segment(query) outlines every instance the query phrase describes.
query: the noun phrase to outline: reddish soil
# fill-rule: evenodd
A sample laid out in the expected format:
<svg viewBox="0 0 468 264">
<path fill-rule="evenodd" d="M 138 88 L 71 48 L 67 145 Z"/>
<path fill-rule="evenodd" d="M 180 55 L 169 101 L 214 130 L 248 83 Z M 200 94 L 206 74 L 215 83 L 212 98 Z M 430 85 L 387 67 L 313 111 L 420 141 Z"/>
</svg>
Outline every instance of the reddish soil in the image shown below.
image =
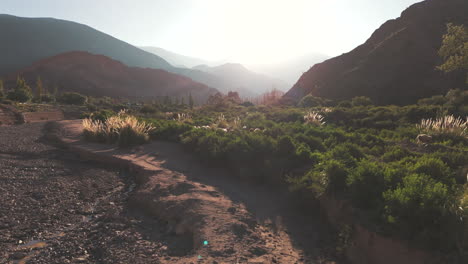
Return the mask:
<svg viewBox="0 0 468 264">
<path fill-rule="evenodd" d="M 69 150 L 65 151 L 51 145 L 50 128 L 44 132 L 42 123 L 30 124 L 0 128 L 1 172 L 0 190 L 6 194 L 1 196 L 0 241 L 0 263 L 328 263 L 327 250 L 329 231 L 326 224 L 321 221 L 316 207 L 303 205 L 290 193 L 272 190 L 266 187 L 244 183 L 232 177 L 226 170 L 207 168 L 175 143 L 155 142 L 131 149 L 118 149 L 114 146 L 94 144 L 83 142 L 80 137 L 81 125 L 80 121 L 63 121 L 52 131 Z M 14 132 L 22 138 L 19 142 L 12 140 Z"/>
</svg>

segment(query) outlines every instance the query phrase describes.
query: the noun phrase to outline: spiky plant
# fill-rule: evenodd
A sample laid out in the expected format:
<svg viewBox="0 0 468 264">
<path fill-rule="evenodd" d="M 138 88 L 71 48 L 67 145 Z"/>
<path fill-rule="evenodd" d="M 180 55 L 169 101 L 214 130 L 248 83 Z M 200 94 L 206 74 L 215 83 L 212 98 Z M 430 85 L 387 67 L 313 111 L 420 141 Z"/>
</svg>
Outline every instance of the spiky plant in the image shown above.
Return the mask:
<svg viewBox="0 0 468 264">
<path fill-rule="evenodd" d="M 316 125 L 319 126 L 323 125 L 325 122 L 323 121 L 324 117 L 320 114 L 318 112 L 312 111 L 308 111 L 304 117 L 304 119 L 305 123 L 310 124 Z"/>
<path fill-rule="evenodd" d="M 124 146 L 135 144 L 141 144 L 149 140 L 149 134 L 154 128 L 144 122 L 140 122 L 135 116 L 128 115 L 126 111 L 120 111 L 117 115 L 109 117 L 103 122 L 98 120 L 86 119 L 83 120 L 83 134 L 87 140 L 105 143 L 119 143 L 119 145 Z"/>
<path fill-rule="evenodd" d="M 423 119 L 417 126 L 420 132 L 429 134 L 438 135 L 454 135 L 459 136 L 468 137 L 468 117 L 464 119 L 460 117 L 455 117 L 452 115 L 447 115 L 442 117 L 434 119 Z"/>
</svg>

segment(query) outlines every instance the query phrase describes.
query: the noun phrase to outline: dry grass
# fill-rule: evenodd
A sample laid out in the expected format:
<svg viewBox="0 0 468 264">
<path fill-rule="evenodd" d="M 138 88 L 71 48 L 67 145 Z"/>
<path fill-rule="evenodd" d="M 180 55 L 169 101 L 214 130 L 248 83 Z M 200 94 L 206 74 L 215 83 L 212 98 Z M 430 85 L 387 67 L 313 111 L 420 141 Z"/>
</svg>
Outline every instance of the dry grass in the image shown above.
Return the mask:
<svg viewBox="0 0 468 264">
<path fill-rule="evenodd" d="M 305 123 L 310 124 L 316 125 L 319 126 L 323 125 L 325 122 L 323 121 L 324 117 L 317 112 L 313 111 L 308 111 L 304 117 L 304 119 Z"/>
<path fill-rule="evenodd" d="M 103 122 L 98 120 L 86 119 L 83 120 L 83 134 L 87 140 L 96 142 L 113 144 L 117 142 L 120 146 L 125 146 L 144 143 L 149 141 L 149 134 L 154 128 L 144 122 L 138 121 L 136 117 L 129 115 L 124 111 L 121 111 L 115 116 L 110 117 Z"/>
<path fill-rule="evenodd" d="M 420 132 L 435 135 L 452 135 L 459 136 L 468 137 L 468 118 L 465 120 L 459 117 L 455 117 L 452 115 L 446 115 L 446 116 L 434 119 L 423 119 L 417 126 Z"/>
</svg>

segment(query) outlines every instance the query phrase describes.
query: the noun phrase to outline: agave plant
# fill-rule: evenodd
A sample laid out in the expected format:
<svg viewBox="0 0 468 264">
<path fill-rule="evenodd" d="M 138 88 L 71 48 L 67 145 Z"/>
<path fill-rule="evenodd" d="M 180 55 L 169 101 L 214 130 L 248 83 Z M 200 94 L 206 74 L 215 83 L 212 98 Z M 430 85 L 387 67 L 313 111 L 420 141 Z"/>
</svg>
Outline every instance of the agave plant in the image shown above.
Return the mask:
<svg viewBox="0 0 468 264">
<path fill-rule="evenodd" d="M 313 111 L 308 111 L 304 117 L 304 121 L 308 124 L 312 124 L 317 125 L 319 126 L 324 124 L 325 122 L 323 121 L 324 117 L 320 114 L 317 112 Z"/>
</svg>

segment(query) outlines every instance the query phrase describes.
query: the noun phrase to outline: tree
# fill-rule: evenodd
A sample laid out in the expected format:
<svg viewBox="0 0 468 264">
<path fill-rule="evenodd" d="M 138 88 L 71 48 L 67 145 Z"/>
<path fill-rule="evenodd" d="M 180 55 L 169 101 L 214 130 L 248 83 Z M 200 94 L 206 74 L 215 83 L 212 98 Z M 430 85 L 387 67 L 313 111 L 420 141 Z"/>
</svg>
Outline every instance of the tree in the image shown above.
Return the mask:
<svg viewBox="0 0 468 264">
<path fill-rule="evenodd" d="M 454 25 L 450 23 L 447 26 L 447 33 L 443 36 L 442 45 L 439 51 L 439 55 L 444 59 L 444 63 L 436 68 L 445 72 L 449 72 L 457 70 L 463 70 L 467 71 L 467 78 L 466 82 L 468 83 L 468 30 L 462 25 Z"/>
<path fill-rule="evenodd" d="M 194 103 L 193 97 L 192 96 L 190 92 L 188 101 L 190 109 L 193 109 Z"/>
<path fill-rule="evenodd" d="M 4 93 L 4 89 L 3 80 L 0 79 L 0 98 L 3 98 L 5 94 Z"/>
<path fill-rule="evenodd" d="M 31 88 L 29 87 L 24 79 L 18 76 L 16 85 L 15 89 L 7 94 L 7 98 L 14 101 L 23 102 L 27 102 L 31 100 L 33 96 Z"/>
<path fill-rule="evenodd" d="M 82 95 L 78 93 L 70 92 L 66 93 L 63 93 L 59 98 L 58 96 L 58 100 L 60 103 L 74 105 L 82 105 L 86 103 L 87 99 L 87 97 Z"/>
<path fill-rule="evenodd" d="M 36 99 L 39 103 L 40 102 L 42 101 L 43 91 L 43 86 L 41 78 L 38 75 L 36 82 Z"/>
</svg>

